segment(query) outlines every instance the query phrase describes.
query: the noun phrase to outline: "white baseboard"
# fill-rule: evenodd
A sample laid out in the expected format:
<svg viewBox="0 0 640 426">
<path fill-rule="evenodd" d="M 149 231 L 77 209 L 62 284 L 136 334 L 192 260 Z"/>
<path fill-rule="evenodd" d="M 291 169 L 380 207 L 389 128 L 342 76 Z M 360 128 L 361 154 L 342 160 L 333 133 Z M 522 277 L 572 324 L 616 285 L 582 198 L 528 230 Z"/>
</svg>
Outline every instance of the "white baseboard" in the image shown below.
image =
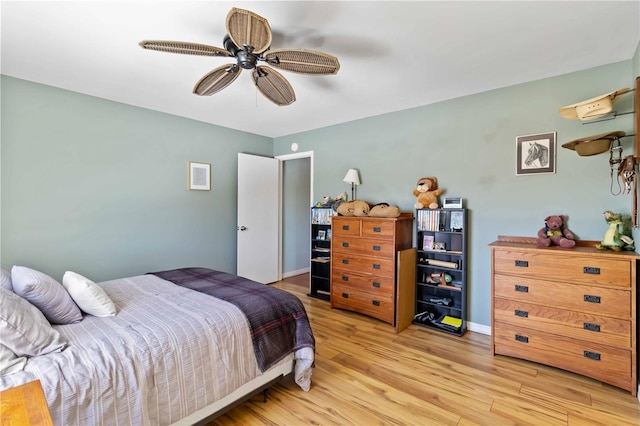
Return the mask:
<svg viewBox="0 0 640 426">
<path fill-rule="evenodd" d="M 285 272 L 283 273 L 282 278 L 287 278 L 298 275 L 311 272 L 310 271 L 310 268 L 309 268 L 300 269 L 300 270 Z"/>
<path fill-rule="evenodd" d="M 476 332 L 487 335 L 491 335 L 491 326 L 488 326 L 471 322 L 467 322 L 467 329 L 470 331 Z"/>
</svg>

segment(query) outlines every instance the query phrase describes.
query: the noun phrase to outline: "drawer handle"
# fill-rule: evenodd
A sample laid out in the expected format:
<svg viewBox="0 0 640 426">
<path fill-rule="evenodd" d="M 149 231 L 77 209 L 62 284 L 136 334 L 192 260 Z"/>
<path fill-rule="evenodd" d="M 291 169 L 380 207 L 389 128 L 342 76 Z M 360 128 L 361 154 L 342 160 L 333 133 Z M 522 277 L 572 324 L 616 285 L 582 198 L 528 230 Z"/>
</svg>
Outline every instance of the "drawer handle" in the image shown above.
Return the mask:
<svg viewBox="0 0 640 426">
<path fill-rule="evenodd" d="M 372 304 L 375 306 L 380 306 L 380 301 L 376 300 L 372 300 Z"/>
<path fill-rule="evenodd" d="M 515 340 L 519 342 L 526 343 L 528 343 L 528 337 L 516 334 L 515 336 Z"/>
<path fill-rule="evenodd" d="M 527 311 L 519 310 L 516 309 L 514 312 L 516 316 L 524 318 L 528 318 L 528 313 Z"/>
<path fill-rule="evenodd" d="M 515 260 L 515 266 L 518 267 L 528 267 L 528 261 L 520 260 Z"/>
<path fill-rule="evenodd" d="M 381 267 L 381 265 L 379 264 L 373 264 L 373 268 L 376 269 L 380 269 Z"/>
<path fill-rule="evenodd" d="M 587 330 L 595 332 L 600 332 L 600 325 L 598 324 L 584 322 L 583 327 L 586 331 Z"/>
<path fill-rule="evenodd" d="M 379 227 L 374 227 L 373 230 L 373 232 L 381 232 L 381 228 Z"/>
<path fill-rule="evenodd" d="M 584 300 L 585 302 L 594 303 L 600 303 L 601 301 L 601 300 L 600 296 L 588 295 L 584 295 Z"/>
<path fill-rule="evenodd" d="M 349 230 L 349 225 L 343 225 L 342 228 L 344 230 Z"/>
<path fill-rule="evenodd" d="M 344 247 L 349 247 L 349 243 L 347 242 L 343 242 L 342 245 Z"/>
<path fill-rule="evenodd" d="M 372 285 L 373 287 L 380 288 L 381 286 L 382 285 L 378 282 L 373 282 Z"/>
<path fill-rule="evenodd" d="M 517 292 L 521 292 L 528 293 L 528 286 L 518 285 L 516 283 L 515 287 L 515 291 Z"/>
<path fill-rule="evenodd" d="M 600 268 L 598 267 L 585 267 L 587 266 L 583 267 L 583 273 L 588 274 L 596 275 L 600 275 Z"/>
<path fill-rule="evenodd" d="M 342 275 L 344 276 L 341 277 L 343 281 L 349 281 L 349 277 L 347 276 Z"/>
<path fill-rule="evenodd" d="M 349 260 L 347 259 L 343 259 L 342 262 L 344 264 L 349 264 Z"/>
<path fill-rule="evenodd" d="M 377 246 L 373 246 L 372 249 L 375 251 L 380 251 L 381 249 L 381 247 L 376 245 Z"/>
<path fill-rule="evenodd" d="M 343 293 L 340 295 L 344 298 L 349 298 L 349 294 L 347 293 Z"/>
<path fill-rule="evenodd" d="M 584 352 L 583 350 L 584 357 L 594 360 L 601 360 L 601 355 L 598 353 L 585 350 Z"/>
</svg>

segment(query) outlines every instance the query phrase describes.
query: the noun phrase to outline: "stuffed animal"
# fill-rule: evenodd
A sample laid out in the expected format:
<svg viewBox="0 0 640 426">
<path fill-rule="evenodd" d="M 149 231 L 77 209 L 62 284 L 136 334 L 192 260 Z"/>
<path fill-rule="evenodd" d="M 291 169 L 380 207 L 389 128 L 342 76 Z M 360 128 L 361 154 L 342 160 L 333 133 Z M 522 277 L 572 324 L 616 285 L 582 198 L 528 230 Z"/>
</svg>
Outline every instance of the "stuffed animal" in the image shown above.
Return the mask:
<svg viewBox="0 0 640 426">
<path fill-rule="evenodd" d="M 365 201 L 361 200 L 354 200 L 341 203 L 335 211 L 340 215 L 345 216 L 367 216 L 371 208 L 371 205 Z"/>
<path fill-rule="evenodd" d="M 338 206 L 347 200 L 347 194 L 348 193 L 344 192 L 338 195 L 334 198 L 327 196 L 323 196 L 322 200 L 316 204 L 316 207 L 331 208 L 335 211 L 337 211 Z"/>
<path fill-rule="evenodd" d="M 552 215 L 545 218 L 545 226 L 538 231 L 536 242 L 539 247 L 547 247 L 552 245 L 556 245 L 565 248 L 573 248 L 576 244 L 573 233 L 568 228 L 564 226 L 564 221 L 565 217 L 562 215 Z"/>
<path fill-rule="evenodd" d="M 392 206 L 387 203 L 378 203 L 371 208 L 367 216 L 376 217 L 397 217 L 401 214 L 400 210 L 398 206 Z"/>
<path fill-rule="evenodd" d="M 631 251 L 635 250 L 634 241 L 631 236 L 632 234 L 631 217 L 627 215 L 605 211 L 603 214 L 606 222 L 609 227 L 605 233 L 604 237 L 600 243 L 596 245 L 596 248 L 601 250 L 610 249 L 616 251 L 627 250 Z"/>
<path fill-rule="evenodd" d="M 437 181 L 435 177 L 424 177 L 418 180 L 416 189 L 413 190 L 413 195 L 418 198 L 415 206 L 416 209 L 428 208 L 432 209 L 436 209 L 439 207 L 438 196 L 444 192 L 437 188 Z"/>
</svg>

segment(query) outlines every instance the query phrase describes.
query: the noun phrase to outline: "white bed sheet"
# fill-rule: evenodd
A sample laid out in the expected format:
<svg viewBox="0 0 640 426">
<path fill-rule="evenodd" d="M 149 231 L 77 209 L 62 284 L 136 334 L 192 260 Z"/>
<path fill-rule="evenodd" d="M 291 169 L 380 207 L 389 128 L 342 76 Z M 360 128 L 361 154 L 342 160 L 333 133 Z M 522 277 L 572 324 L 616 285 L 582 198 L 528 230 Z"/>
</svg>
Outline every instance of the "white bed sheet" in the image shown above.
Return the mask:
<svg viewBox="0 0 640 426">
<path fill-rule="evenodd" d="M 247 320 L 240 310 L 230 303 L 178 286 L 152 275 L 143 275 L 100 283 L 118 308 L 117 316 L 102 318 L 87 316 L 78 324 L 54 326 L 71 345 L 63 352 L 30 358 L 23 372 L 0 377 L 0 385 L 2 389 L 37 379 L 41 381 L 54 422 L 58 425 L 148 425 L 171 424 L 222 398 L 261 374 L 255 357 Z M 314 351 L 308 348 L 298 351 L 295 372 L 296 381 L 303 390 L 308 390 Z M 295 356 L 291 354 L 279 364 L 290 362 Z"/>
</svg>

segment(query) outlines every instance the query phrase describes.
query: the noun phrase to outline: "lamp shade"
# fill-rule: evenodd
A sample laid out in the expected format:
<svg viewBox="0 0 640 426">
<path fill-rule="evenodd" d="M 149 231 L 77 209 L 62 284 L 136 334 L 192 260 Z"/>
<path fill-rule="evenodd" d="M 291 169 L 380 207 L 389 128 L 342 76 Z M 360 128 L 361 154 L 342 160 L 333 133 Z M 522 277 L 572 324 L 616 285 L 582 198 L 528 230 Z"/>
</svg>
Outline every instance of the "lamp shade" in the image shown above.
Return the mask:
<svg viewBox="0 0 640 426">
<path fill-rule="evenodd" d="M 358 185 L 360 184 L 359 174 L 357 170 L 355 169 L 349 169 L 342 182 Z"/>
</svg>

